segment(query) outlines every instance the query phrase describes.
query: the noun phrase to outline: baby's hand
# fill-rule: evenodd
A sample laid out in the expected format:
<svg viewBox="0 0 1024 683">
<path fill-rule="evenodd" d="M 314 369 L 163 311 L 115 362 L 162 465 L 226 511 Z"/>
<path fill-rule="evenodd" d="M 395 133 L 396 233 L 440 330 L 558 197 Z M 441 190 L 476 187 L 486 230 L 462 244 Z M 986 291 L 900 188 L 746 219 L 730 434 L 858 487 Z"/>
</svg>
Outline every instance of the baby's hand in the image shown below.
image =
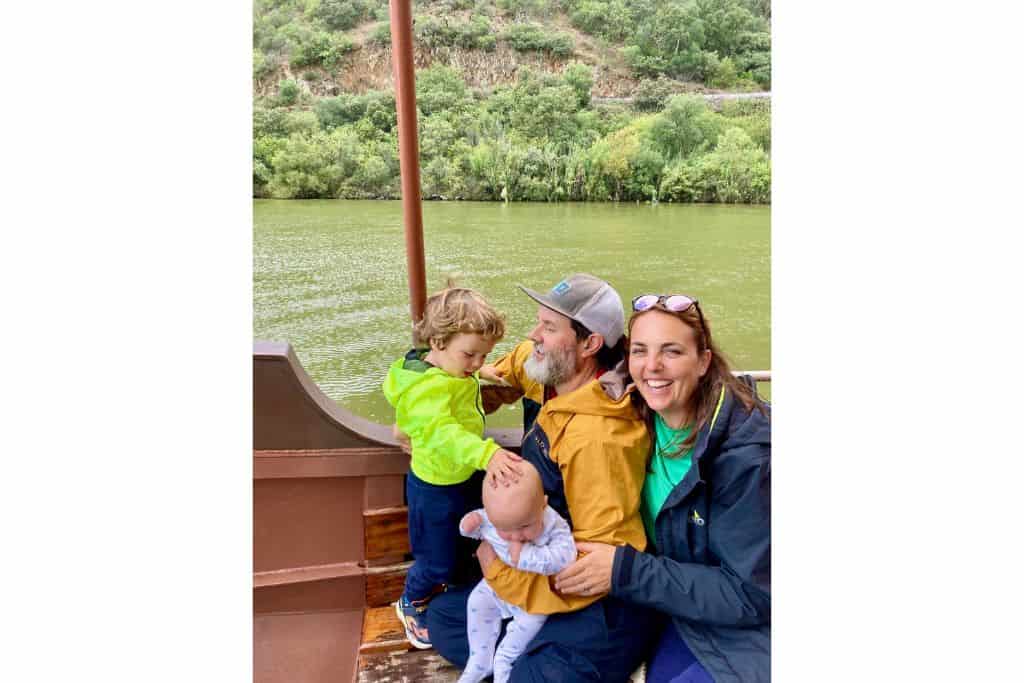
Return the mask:
<svg viewBox="0 0 1024 683">
<path fill-rule="evenodd" d="M 482 517 L 477 511 L 471 511 L 464 516 L 460 522 L 459 526 L 461 531 L 465 533 L 471 533 L 477 529 L 482 522 Z"/>
<path fill-rule="evenodd" d="M 510 386 L 496 370 L 493 365 L 484 365 L 479 370 L 479 376 L 486 381 L 508 387 Z"/>
<path fill-rule="evenodd" d="M 509 554 L 514 566 L 518 567 L 520 555 L 523 547 L 523 543 L 518 541 L 509 541 Z"/>
</svg>

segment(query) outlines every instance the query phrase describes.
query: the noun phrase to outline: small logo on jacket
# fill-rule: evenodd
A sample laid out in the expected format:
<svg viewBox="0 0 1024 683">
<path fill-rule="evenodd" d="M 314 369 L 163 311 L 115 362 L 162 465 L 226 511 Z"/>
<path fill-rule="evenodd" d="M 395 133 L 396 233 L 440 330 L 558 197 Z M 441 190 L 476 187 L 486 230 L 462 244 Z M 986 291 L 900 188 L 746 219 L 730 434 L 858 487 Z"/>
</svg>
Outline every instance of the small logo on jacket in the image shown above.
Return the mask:
<svg viewBox="0 0 1024 683">
<path fill-rule="evenodd" d="M 705 526 L 705 520 L 698 514 L 695 509 L 692 514 L 691 521 L 693 521 L 696 525 L 701 526 Z"/>
</svg>

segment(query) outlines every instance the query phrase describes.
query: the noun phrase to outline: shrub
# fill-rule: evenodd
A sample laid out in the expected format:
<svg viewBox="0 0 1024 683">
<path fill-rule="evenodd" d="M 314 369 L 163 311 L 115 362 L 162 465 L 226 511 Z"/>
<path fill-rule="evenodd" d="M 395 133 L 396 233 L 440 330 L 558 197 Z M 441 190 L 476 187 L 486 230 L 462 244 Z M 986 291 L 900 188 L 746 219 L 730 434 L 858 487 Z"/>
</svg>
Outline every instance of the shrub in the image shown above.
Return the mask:
<svg viewBox="0 0 1024 683">
<path fill-rule="evenodd" d="M 731 58 L 727 57 L 718 62 L 712 72 L 708 75 L 707 83 L 710 87 L 722 89 L 731 89 L 735 87 L 739 78 L 735 63 Z"/>
<path fill-rule="evenodd" d="M 291 66 L 296 67 L 322 65 L 329 69 L 334 68 L 341 60 L 345 54 L 355 49 L 353 41 L 346 36 L 338 34 L 332 34 L 325 31 L 318 31 L 313 33 L 301 35 L 298 42 L 293 45 L 290 60 Z"/>
<path fill-rule="evenodd" d="M 297 101 L 300 91 L 298 84 L 292 79 L 285 79 L 279 82 L 278 93 L 278 100 L 280 104 L 288 106 L 293 104 Z"/>
<path fill-rule="evenodd" d="M 368 10 L 367 4 L 358 0 L 320 0 L 313 16 L 322 20 L 326 26 L 335 31 L 341 31 L 349 29 L 357 25 L 366 14 Z"/>
<path fill-rule="evenodd" d="M 491 26 L 489 20 L 485 17 L 478 15 L 472 18 L 469 22 L 455 27 L 454 43 L 459 46 L 468 49 L 478 48 L 490 51 L 494 49 L 496 41 L 491 33 Z"/>
<path fill-rule="evenodd" d="M 672 92 L 672 88 L 669 80 L 663 76 L 656 79 L 641 79 L 633 93 L 633 108 L 641 112 L 650 112 L 662 110 Z"/>
<path fill-rule="evenodd" d="M 562 77 L 566 84 L 570 86 L 576 93 L 578 108 L 585 108 L 590 104 L 591 96 L 591 90 L 593 86 L 593 76 L 590 67 L 580 63 L 573 63 L 566 68 L 563 72 Z"/>
<path fill-rule="evenodd" d="M 769 156 L 754 143 L 744 131 L 738 128 L 729 128 L 721 137 L 715 150 L 697 161 L 698 184 L 702 187 L 703 199 L 727 203 L 770 203 L 771 174 Z"/>
<path fill-rule="evenodd" d="M 286 135 L 285 122 L 285 112 L 279 109 L 270 109 L 259 107 L 254 107 L 253 112 L 253 133 L 254 139 L 266 136 L 282 136 Z"/>
<path fill-rule="evenodd" d="M 320 125 L 323 129 L 328 131 L 345 124 L 355 123 L 365 115 L 367 108 L 366 98 L 350 93 L 343 93 L 337 97 L 320 99 L 316 104 L 314 109 Z"/>
<path fill-rule="evenodd" d="M 549 31 L 536 24 L 514 24 L 501 35 L 502 39 L 509 43 L 512 48 L 518 51 L 545 51 L 558 56 L 567 56 L 573 52 L 574 42 L 570 34 Z"/>
<path fill-rule="evenodd" d="M 467 99 L 467 91 L 466 86 L 459 72 L 450 67 L 440 64 L 421 71 L 416 78 L 417 103 L 425 117 L 438 112 L 458 109 Z"/>
<path fill-rule="evenodd" d="M 287 114 L 284 121 L 285 130 L 287 134 L 299 133 L 310 134 L 314 133 L 320 130 L 318 119 L 315 113 L 311 111 L 292 111 Z"/>
<path fill-rule="evenodd" d="M 676 95 L 669 100 L 664 110 L 654 118 L 650 131 L 650 137 L 655 146 L 667 160 L 688 156 L 692 154 L 712 147 L 717 139 L 722 126 L 720 117 L 711 112 L 703 98 L 693 95 Z"/>
<path fill-rule="evenodd" d="M 454 45 L 457 35 L 456 30 L 446 21 L 442 21 L 430 16 L 416 16 L 413 29 L 415 41 L 418 45 L 429 48 L 434 48 Z"/>
<path fill-rule="evenodd" d="M 273 174 L 267 188 L 271 195 L 278 198 L 317 198 L 330 197 L 338 183 L 338 173 L 329 146 L 325 144 L 322 138 L 310 138 L 297 134 L 288 138 L 283 147 L 273 155 Z"/>
<path fill-rule="evenodd" d="M 369 39 L 370 43 L 386 47 L 391 46 L 390 21 L 384 21 L 376 26 L 373 30 Z"/>
</svg>

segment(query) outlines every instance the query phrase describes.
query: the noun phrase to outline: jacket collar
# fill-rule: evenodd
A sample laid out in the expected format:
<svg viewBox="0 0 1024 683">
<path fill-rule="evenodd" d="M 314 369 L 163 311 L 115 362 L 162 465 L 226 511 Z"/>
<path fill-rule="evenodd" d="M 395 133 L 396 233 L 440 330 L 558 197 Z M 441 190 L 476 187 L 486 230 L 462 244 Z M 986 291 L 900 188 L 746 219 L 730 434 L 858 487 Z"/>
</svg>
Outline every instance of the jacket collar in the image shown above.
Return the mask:
<svg viewBox="0 0 1024 683">
<path fill-rule="evenodd" d="M 692 464 L 690 469 L 679 484 L 671 492 L 662 507 L 671 507 L 691 492 L 699 483 L 704 481 L 703 473 L 710 464 L 701 465 L 710 447 L 714 446 L 716 451 L 728 435 L 728 425 L 735 400 L 731 393 L 727 391 L 722 387 L 720 391 L 719 400 L 712 418 L 702 429 L 697 438 L 691 460 Z"/>
</svg>

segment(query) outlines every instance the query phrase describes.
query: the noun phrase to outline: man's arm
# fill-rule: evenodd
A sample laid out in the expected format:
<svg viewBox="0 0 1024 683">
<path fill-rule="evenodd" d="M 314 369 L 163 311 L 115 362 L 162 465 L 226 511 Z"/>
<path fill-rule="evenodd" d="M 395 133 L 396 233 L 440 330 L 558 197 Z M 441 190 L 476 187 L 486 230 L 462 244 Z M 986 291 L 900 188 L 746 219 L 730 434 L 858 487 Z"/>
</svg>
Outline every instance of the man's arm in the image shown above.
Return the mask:
<svg viewBox="0 0 1024 683">
<path fill-rule="evenodd" d="M 531 341 L 527 340 L 520 343 L 491 366 L 492 370 L 500 375 L 506 386 L 492 385 L 486 385 L 481 387 L 484 409 L 485 413 L 491 413 L 498 409 L 501 405 L 513 403 L 524 396 L 540 403 L 543 398 L 543 387 L 527 376 L 523 366 L 532 351 L 533 346 Z"/>
</svg>

